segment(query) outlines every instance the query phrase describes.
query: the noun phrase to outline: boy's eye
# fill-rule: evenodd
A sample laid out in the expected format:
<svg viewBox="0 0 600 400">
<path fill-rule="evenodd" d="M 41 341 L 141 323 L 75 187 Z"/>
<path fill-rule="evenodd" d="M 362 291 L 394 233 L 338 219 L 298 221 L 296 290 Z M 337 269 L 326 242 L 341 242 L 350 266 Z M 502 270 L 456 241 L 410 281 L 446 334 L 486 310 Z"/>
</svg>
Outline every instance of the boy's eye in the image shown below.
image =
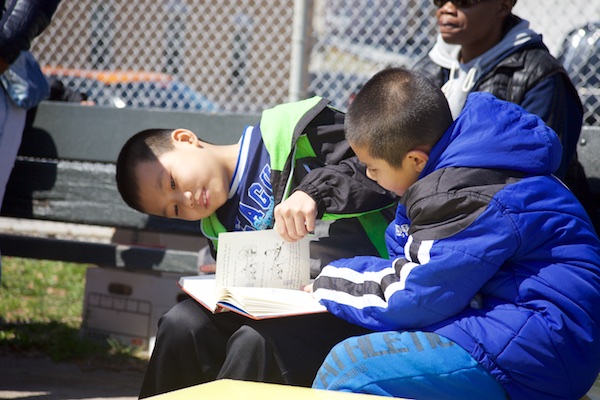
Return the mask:
<svg viewBox="0 0 600 400">
<path fill-rule="evenodd" d="M 171 187 L 174 191 L 175 189 L 175 182 L 173 178 L 174 177 L 171 177 L 170 182 Z"/>
<path fill-rule="evenodd" d="M 176 217 L 179 216 L 179 210 L 178 205 L 174 205 L 174 213 Z"/>
</svg>

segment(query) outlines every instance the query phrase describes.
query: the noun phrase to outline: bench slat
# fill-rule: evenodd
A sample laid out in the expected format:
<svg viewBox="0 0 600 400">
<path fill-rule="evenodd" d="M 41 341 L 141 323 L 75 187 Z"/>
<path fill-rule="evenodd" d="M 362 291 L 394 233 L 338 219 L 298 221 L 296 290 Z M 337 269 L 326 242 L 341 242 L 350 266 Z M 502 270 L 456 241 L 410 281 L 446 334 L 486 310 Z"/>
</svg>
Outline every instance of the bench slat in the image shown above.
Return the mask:
<svg viewBox="0 0 600 400">
<path fill-rule="evenodd" d="M 174 272 L 191 275 L 197 274 L 197 252 L 189 251 L 164 249 L 141 246 L 131 246 L 116 244 L 85 242 L 38 237 L 23 236 L 6 234 L 0 234 L 0 247 L 2 251 L 2 256 L 10 256 L 63 261 L 67 262 L 95 264 L 101 266 L 108 266 L 149 271 Z"/>
<path fill-rule="evenodd" d="M 163 232 L 187 234 L 201 236 L 199 223 L 195 222 L 153 217 L 133 210 L 124 203 L 116 189 L 114 164 L 109 164 L 24 158 L 20 157 L 17 161 L 11 175 L 1 213 L 4 216 L 65 222 Z"/>
<path fill-rule="evenodd" d="M 217 144 L 232 144 L 238 141 L 245 126 L 256 124 L 259 120 L 259 115 L 227 114 L 216 114 L 156 109 L 115 108 L 95 106 L 82 106 L 75 103 L 46 101 L 38 106 L 33 125 L 34 129 L 28 131 L 19 154 L 50 157 L 72 160 L 115 163 L 121 148 L 127 139 L 136 132 L 149 128 L 186 128 L 193 131 L 207 141 Z"/>
</svg>

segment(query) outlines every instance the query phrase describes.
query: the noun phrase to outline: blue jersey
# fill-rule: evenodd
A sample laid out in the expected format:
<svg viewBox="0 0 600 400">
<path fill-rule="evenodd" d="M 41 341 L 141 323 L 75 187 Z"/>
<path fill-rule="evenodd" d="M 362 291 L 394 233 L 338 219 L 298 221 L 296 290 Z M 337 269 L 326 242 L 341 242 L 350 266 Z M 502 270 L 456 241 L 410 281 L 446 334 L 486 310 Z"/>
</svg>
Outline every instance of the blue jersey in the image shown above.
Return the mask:
<svg viewBox="0 0 600 400">
<path fill-rule="evenodd" d="M 257 127 L 247 127 L 240 140 L 240 152 L 231 185 L 227 202 L 217 211 L 217 215 L 228 231 L 237 231 L 260 230 L 272 228 L 274 223 L 273 213 L 275 204 L 271 182 L 271 176 L 270 157 L 264 145 L 262 137 Z"/>
</svg>

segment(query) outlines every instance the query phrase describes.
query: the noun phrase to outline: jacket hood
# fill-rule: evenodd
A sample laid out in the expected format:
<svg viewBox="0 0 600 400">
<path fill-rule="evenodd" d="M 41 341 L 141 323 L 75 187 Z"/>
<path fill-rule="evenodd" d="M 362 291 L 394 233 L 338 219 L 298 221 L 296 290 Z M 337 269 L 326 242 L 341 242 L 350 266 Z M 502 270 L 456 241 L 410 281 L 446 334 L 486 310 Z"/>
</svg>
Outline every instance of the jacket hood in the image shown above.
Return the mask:
<svg viewBox="0 0 600 400">
<path fill-rule="evenodd" d="M 550 175 L 559 167 L 561 161 L 562 147 L 556 133 L 537 116 L 529 113 L 519 106 L 499 99 L 488 93 L 482 92 L 474 92 L 469 95 L 463 110 L 431 151 L 429 160 L 420 178 L 438 169 L 450 167 L 467 167 L 497 169 L 504 169 L 523 172 L 529 175 Z"/>
</svg>

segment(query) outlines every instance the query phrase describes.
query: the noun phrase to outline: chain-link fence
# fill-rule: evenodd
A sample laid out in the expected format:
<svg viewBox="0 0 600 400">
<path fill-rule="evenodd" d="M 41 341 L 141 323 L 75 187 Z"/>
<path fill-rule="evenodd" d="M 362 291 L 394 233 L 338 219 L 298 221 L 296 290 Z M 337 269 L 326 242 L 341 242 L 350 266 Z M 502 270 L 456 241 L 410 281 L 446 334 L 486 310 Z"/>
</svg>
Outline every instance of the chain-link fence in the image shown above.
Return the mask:
<svg viewBox="0 0 600 400">
<path fill-rule="evenodd" d="M 336 107 L 344 109 L 353 94 L 372 74 L 389 65 L 412 65 L 417 59 L 426 55 L 436 37 L 435 9 L 431 1 L 401 0 L 298 0 L 277 1 L 253 0 L 220 0 L 212 1 L 190 0 L 63 0 L 49 29 L 35 42 L 33 50 L 49 75 L 55 75 L 73 89 L 84 92 L 99 105 L 172 108 L 220 112 L 255 113 L 279 103 L 318 94 L 331 99 Z M 575 0 L 569 3 L 557 0 L 519 0 L 513 12 L 530 21 L 533 29 L 543 34 L 545 42 L 555 56 L 561 55 L 564 41 L 573 30 L 600 21 L 600 3 L 586 0 Z M 597 30 L 586 33 L 576 31 L 571 39 L 586 43 L 589 53 L 574 52 L 566 58 L 587 108 L 586 122 L 600 121 L 600 88 L 597 71 L 600 67 L 598 56 L 600 45 Z"/>
</svg>

